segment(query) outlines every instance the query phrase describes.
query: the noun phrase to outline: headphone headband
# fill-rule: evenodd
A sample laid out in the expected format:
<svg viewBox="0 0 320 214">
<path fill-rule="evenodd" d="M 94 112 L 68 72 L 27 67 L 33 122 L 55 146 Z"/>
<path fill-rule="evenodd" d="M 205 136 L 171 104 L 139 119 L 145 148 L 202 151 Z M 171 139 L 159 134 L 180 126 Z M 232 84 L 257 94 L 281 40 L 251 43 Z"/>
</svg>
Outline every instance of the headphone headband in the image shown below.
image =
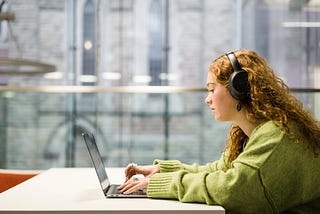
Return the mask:
<svg viewBox="0 0 320 214">
<path fill-rule="evenodd" d="M 230 75 L 229 82 L 229 91 L 232 97 L 236 99 L 237 100 L 245 100 L 249 98 L 250 86 L 248 82 L 248 73 L 244 70 L 241 67 L 234 53 L 235 52 L 231 52 L 226 54 L 231 64 L 233 71 L 234 72 Z"/>
<path fill-rule="evenodd" d="M 231 64 L 233 69 L 235 72 L 238 71 L 242 70 L 240 65 L 234 53 L 235 52 L 230 52 L 226 54 Z"/>
</svg>

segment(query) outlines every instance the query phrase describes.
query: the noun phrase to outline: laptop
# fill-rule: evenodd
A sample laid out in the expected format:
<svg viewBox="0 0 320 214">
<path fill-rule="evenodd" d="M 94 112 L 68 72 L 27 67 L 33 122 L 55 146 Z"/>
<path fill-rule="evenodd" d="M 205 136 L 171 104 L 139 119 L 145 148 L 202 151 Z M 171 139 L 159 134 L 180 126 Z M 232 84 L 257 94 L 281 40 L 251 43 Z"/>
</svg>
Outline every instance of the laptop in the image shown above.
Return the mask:
<svg viewBox="0 0 320 214">
<path fill-rule="evenodd" d="M 85 133 L 83 133 L 82 136 L 87 147 L 92 163 L 94 167 L 104 194 L 107 198 L 145 198 L 147 197 L 145 189 L 141 189 L 137 191 L 130 194 L 122 194 L 118 189 L 119 184 L 111 184 L 108 177 L 103 160 L 100 153 L 98 148 L 93 134 Z"/>
</svg>

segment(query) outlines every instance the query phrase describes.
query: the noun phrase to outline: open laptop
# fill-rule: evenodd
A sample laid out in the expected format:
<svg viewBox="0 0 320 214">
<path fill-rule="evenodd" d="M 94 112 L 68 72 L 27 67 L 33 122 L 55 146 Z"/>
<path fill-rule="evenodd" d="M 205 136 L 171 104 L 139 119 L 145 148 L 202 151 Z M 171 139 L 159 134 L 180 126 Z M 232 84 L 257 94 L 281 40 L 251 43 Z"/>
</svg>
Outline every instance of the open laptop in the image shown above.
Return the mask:
<svg viewBox="0 0 320 214">
<path fill-rule="evenodd" d="M 87 147 L 92 162 L 99 180 L 101 188 L 102 188 L 104 195 L 108 198 L 146 198 L 146 191 L 144 190 L 139 190 L 130 194 L 123 194 L 116 188 L 120 185 L 116 184 L 110 184 L 109 178 L 108 178 L 104 163 L 98 148 L 93 134 L 85 133 L 83 133 L 82 136 Z"/>
</svg>

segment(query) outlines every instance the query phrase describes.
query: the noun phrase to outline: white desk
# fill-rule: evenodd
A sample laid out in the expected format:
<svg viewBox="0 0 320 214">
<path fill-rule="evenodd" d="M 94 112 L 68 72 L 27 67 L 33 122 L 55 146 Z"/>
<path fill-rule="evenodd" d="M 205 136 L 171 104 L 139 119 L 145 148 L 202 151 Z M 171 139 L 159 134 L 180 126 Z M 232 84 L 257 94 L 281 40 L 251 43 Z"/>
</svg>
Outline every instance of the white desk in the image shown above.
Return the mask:
<svg viewBox="0 0 320 214">
<path fill-rule="evenodd" d="M 93 168 L 53 168 L 38 175 L 0 194 L 0 213 L 6 212 L 15 213 L 69 213 L 115 213 L 119 214 L 128 213 L 137 213 L 141 214 L 148 213 L 185 213 L 217 213 L 221 214 L 225 212 L 223 208 L 219 206 L 211 206 L 203 204 L 183 203 L 172 200 L 144 199 L 106 199 L 99 185 L 97 177 Z M 112 183 L 122 183 L 124 174 L 123 168 L 112 168 L 107 170 Z"/>
</svg>

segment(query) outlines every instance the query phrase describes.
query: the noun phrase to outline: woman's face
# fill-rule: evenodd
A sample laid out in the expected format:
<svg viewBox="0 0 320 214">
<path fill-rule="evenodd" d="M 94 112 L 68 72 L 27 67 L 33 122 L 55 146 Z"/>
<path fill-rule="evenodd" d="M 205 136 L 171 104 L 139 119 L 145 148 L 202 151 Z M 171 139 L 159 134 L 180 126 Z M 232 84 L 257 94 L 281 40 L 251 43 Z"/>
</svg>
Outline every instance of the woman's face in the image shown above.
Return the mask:
<svg viewBox="0 0 320 214">
<path fill-rule="evenodd" d="M 236 109 L 237 100 L 234 99 L 230 94 L 227 88 L 221 84 L 217 82 L 215 75 L 211 72 L 208 72 L 207 84 L 208 94 L 205 100 L 205 102 L 210 108 L 212 113 L 217 121 L 231 121 L 234 119 L 237 112 Z"/>
</svg>

